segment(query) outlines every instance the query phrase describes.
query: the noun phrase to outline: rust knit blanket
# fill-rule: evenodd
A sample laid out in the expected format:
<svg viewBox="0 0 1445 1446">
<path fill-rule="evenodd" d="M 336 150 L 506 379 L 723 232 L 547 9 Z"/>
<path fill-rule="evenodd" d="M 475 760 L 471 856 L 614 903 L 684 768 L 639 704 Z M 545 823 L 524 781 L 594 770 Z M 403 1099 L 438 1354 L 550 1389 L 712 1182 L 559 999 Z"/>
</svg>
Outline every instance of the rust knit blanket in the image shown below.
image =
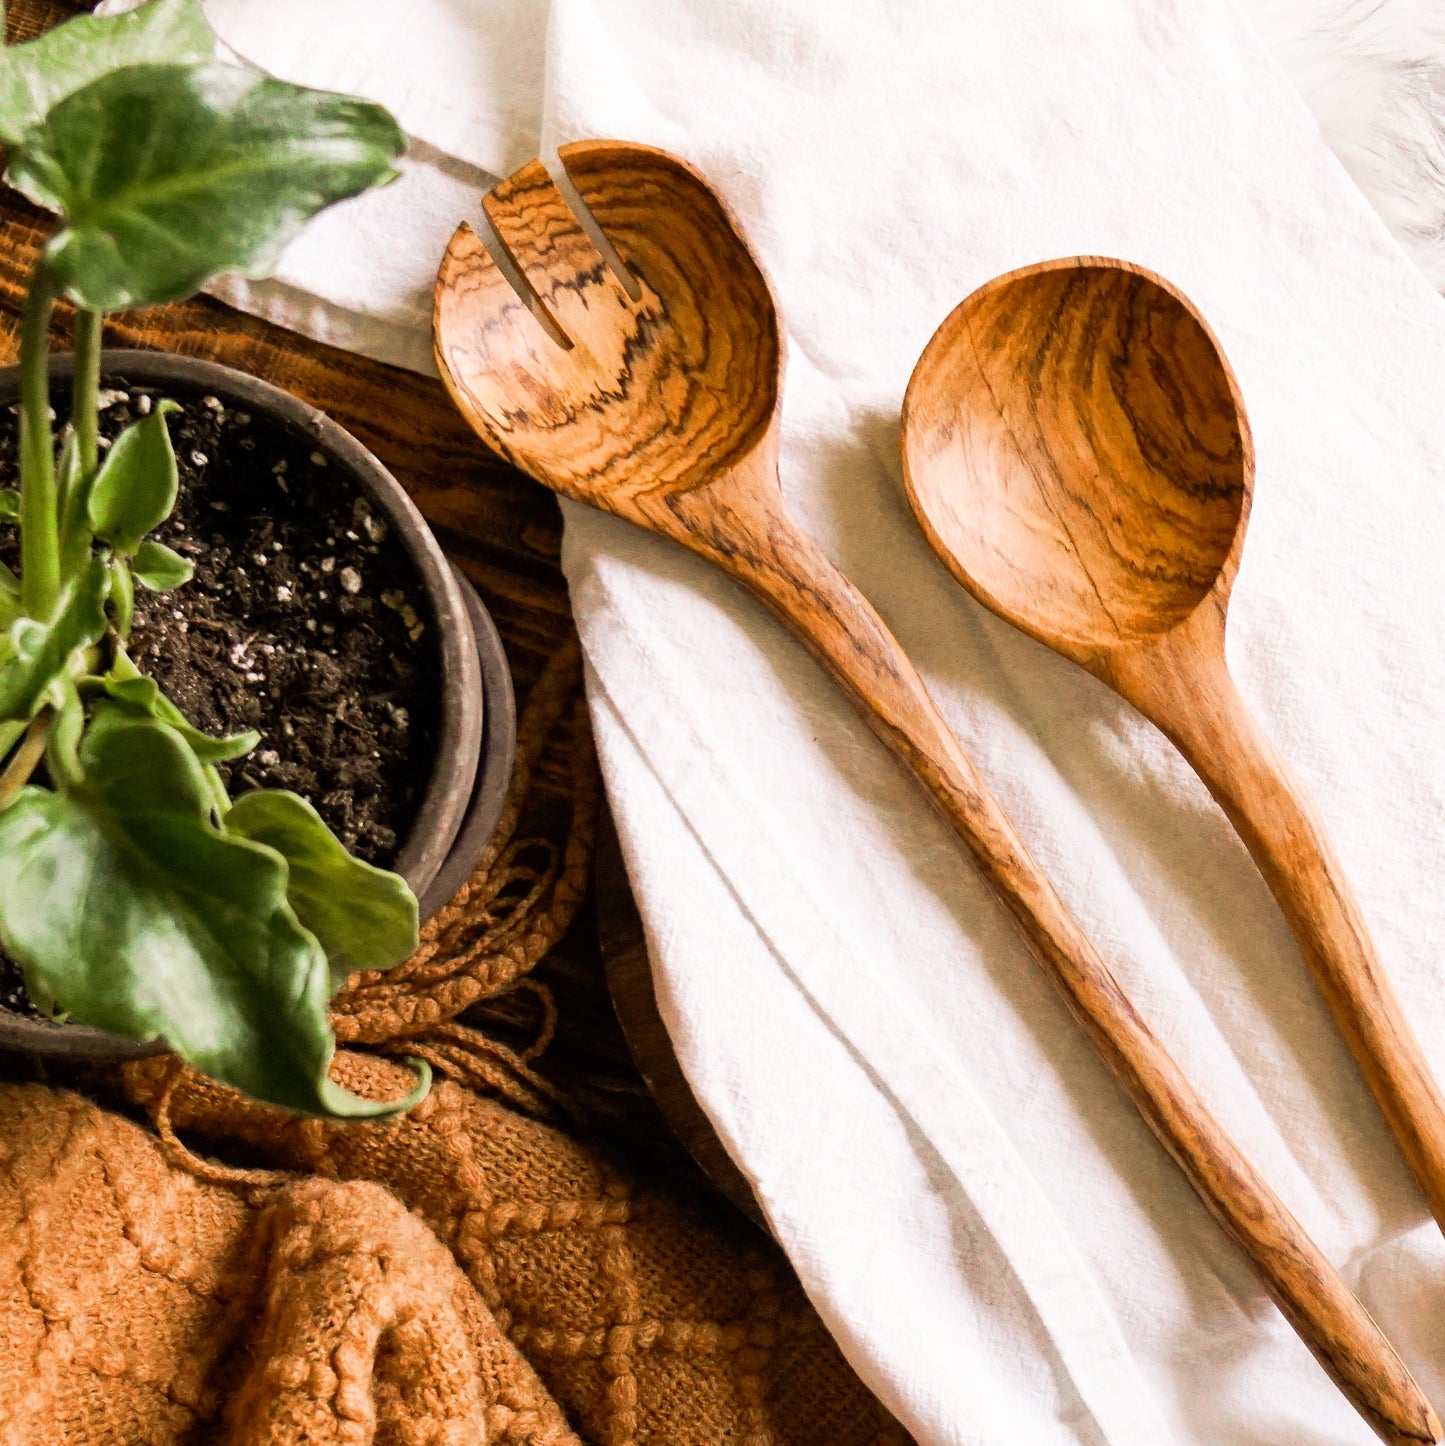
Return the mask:
<svg viewBox="0 0 1445 1446">
<path fill-rule="evenodd" d="M 287 1121 L 187 1075 L 170 1099 L 177 1125 L 247 1139 L 299 1175 L 243 1188 L 175 1164 L 151 1132 L 74 1094 L 35 1085 L 0 1086 L 0 1442 L 5 1446 L 342 1446 L 556 1446 L 685 1443 L 689 1446 L 870 1446 L 903 1438 L 845 1365 L 791 1278 L 772 1258 L 713 1231 L 683 1205 L 643 1191 L 563 1134 L 449 1082 L 411 1116 L 388 1124 L 338 1125 Z M 360 1091 L 396 1090 L 406 1074 L 387 1062 L 355 1055 L 341 1060 L 337 1075 Z M 154 1101 L 169 1068 L 164 1060 L 130 1074 L 135 1098 Z"/>
</svg>

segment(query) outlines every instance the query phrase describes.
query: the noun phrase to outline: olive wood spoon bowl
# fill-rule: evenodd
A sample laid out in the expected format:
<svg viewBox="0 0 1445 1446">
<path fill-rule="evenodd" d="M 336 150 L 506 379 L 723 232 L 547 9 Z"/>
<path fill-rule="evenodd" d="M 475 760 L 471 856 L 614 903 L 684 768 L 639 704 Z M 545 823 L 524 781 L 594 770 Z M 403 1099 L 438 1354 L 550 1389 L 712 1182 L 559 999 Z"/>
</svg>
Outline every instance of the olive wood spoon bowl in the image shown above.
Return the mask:
<svg viewBox="0 0 1445 1446">
<path fill-rule="evenodd" d="M 620 143 L 586 142 L 562 148 L 560 157 L 577 191 L 627 270 L 619 277 L 539 162 L 530 163 L 493 188 L 482 204 L 517 275 L 509 279 L 469 225 L 457 229 L 440 269 L 435 305 L 435 349 L 439 369 L 459 408 L 483 440 L 544 486 L 672 539 L 737 578 L 795 631 L 933 799 L 1108 1062 L 1211 1210 L 1242 1244 L 1272 1294 L 1320 1360 L 1385 1440 L 1394 1443 L 1437 1442 L 1440 1424 L 1362 1305 L 1217 1124 L 1129 1002 L 1037 866 L 950 731 L 912 666 L 873 609 L 795 526 L 782 502 L 777 464 L 783 346 L 775 302 L 760 267 L 722 202 L 692 168 L 660 151 Z"/>
</svg>

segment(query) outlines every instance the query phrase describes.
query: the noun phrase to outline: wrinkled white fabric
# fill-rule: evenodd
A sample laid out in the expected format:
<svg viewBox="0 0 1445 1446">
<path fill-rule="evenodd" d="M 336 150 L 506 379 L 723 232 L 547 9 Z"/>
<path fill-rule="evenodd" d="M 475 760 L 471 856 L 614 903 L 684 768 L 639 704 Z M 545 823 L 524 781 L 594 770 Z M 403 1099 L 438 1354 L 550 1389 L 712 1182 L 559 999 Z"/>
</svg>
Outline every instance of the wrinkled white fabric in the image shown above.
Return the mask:
<svg viewBox="0 0 1445 1446">
<path fill-rule="evenodd" d="M 1144 1013 L 1224 1122 L 1364 1297 L 1435 1400 L 1445 1404 L 1445 1247 L 1314 991 L 1275 904 L 1222 816 L 1165 741 L 1103 687 L 985 613 L 951 582 L 916 532 L 899 488 L 898 408 L 913 361 L 950 307 L 992 274 L 1052 255 L 1111 252 L 1158 269 L 1194 298 L 1222 340 L 1251 407 L 1259 475 L 1228 648 L 1242 690 L 1317 799 L 1394 980 L 1436 1066 L 1445 1070 L 1445 764 L 1445 461 L 1445 309 L 1347 179 L 1294 91 L 1226 0 L 837 0 L 552 0 L 544 37 L 528 2 L 211 0 L 207 8 L 235 48 L 284 75 L 378 94 L 426 144 L 405 183 L 333 214 L 289 252 L 279 282 L 230 294 L 340 342 L 420 366 L 434 261 L 483 181 L 542 147 L 585 135 L 617 135 L 670 147 L 703 168 L 741 217 L 775 284 L 789 332 L 781 469 L 798 520 L 880 608 L 1034 851 Z M 673 548 L 598 515 L 569 508 L 565 560 L 587 656 L 599 749 L 653 951 L 659 996 L 689 1077 L 850 1359 L 924 1444 L 1362 1446 L 1373 1439 L 1313 1362 L 1131 1109 L 926 804 L 798 645 L 731 582 Z"/>
</svg>

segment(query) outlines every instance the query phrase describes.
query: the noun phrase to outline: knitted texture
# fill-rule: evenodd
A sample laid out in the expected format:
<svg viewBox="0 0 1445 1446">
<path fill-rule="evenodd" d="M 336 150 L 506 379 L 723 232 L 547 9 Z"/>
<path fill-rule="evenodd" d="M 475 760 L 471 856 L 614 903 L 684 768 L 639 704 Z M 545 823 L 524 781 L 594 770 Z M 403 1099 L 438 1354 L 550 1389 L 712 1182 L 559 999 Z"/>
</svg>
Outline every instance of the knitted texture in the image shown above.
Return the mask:
<svg viewBox="0 0 1445 1446">
<path fill-rule="evenodd" d="M 131 1098 L 153 1110 L 164 1098 L 171 1123 L 181 1131 L 242 1142 L 269 1164 L 333 1181 L 382 1183 L 431 1229 L 463 1271 L 485 1315 L 524 1356 L 584 1442 L 610 1446 L 883 1446 L 906 1440 L 849 1369 L 780 1257 L 741 1231 L 730 1235 L 705 1222 L 686 1202 L 641 1186 L 594 1148 L 449 1080 L 407 1116 L 387 1121 L 337 1124 L 282 1115 L 188 1072 L 177 1079 L 168 1061 L 158 1058 L 127 1067 Z M 347 1087 L 371 1098 L 398 1094 L 411 1078 L 401 1065 L 347 1051 L 332 1072 Z M 497 1440 L 517 1446 L 544 1446 L 547 1422 L 517 1419 Z M 263 1194 L 295 1188 L 270 1182 Z"/>
<path fill-rule="evenodd" d="M 570 1118 L 568 1102 L 531 1067 L 556 1023 L 548 994 L 526 976 L 568 928 L 586 888 L 599 799 L 574 643 L 548 664 L 519 722 L 517 770 L 501 826 L 471 880 L 428 927 L 415 956 L 388 974 L 357 974 L 334 1003 L 337 1081 L 370 1099 L 402 1095 L 415 1076 L 387 1054 L 427 1059 L 439 1076 L 429 1096 L 406 1117 L 345 1124 L 298 1118 L 254 1103 L 161 1056 L 125 1067 L 121 1086 L 155 1124 L 155 1134 L 78 1096 L 37 1085 L 0 1085 L 0 1446 L 678 1446 L 901 1446 L 907 1439 L 847 1367 L 779 1253 L 742 1228 L 733 1234 L 706 1221 L 686 1200 L 641 1186 L 603 1152 L 545 1122 Z M 549 742 L 571 737 L 572 809 L 564 843 L 514 837 L 530 781 Z M 532 989 L 545 1005 L 541 1036 L 519 1056 L 456 1016 L 513 989 Z M 246 1167 L 195 1154 L 202 1142 Z"/>
<path fill-rule="evenodd" d="M 436 1237 L 391 1194 L 376 1184 L 305 1179 L 249 1197 L 169 1164 L 159 1143 L 134 1124 L 77 1096 L 34 1085 L 0 1085 L 0 1446 L 172 1446 L 281 1446 L 464 1446 L 513 1440 L 544 1446 L 578 1446 L 558 1409 Z"/>
</svg>

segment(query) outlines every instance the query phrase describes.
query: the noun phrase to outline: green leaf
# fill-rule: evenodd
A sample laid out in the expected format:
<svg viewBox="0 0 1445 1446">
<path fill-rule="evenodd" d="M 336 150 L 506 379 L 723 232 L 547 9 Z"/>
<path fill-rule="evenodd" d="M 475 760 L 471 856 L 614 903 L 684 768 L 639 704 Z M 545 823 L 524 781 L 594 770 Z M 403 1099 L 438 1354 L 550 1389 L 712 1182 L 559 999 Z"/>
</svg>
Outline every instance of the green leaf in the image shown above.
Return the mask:
<svg viewBox="0 0 1445 1446">
<path fill-rule="evenodd" d="M 134 66 L 103 77 L 59 103 L 41 124 L 28 131 L 10 159 L 10 178 L 35 200 L 62 213 L 62 224 L 45 249 L 45 261 L 58 289 L 78 304 L 101 312 L 188 296 L 219 272 L 267 275 L 285 247 L 312 215 L 334 202 L 390 179 L 405 138 L 389 112 L 361 99 L 301 88 L 234 65 Z"/>
<path fill-rule="evenodd" d="M 28 726 L 28 720 L 9 720 L 0 722 L 0 764 L 2 764 L 23 736 Z"/>
<path fill-rule="evenodd" d="M 91 469 L 88 477 L 81 467 L 74 428 L 67 424 L 56 466 L 57 506 L 62 575 L 66 575 L 82 564 L 90 554 L 92 538 L 87 525 L 86 497 L 96 469 Z"/>
<path fill-rule="evenodd" d="M 0 720 L 28 719 L 57 675 L 66 671 L 74 650 L 92 645 L 103 635 L 106 625 L 104 605 L 109 588 L 109 573 L 103 561 L 96 557 L 68 584 L 53 622 L 46 625 L 27 617 L 12 623 L 8 633 L 10 657 L 0 666 Z"/>
<path fill-rule="evenodd" d="M 57 694 L 58 708 L 50 726 L 45 755 L 46 764 L 52 779 L 59 787 L 70 787 L 79 783 L 82 773 L 78 752 L 85 728 L 84 708 L 75 682 L 68 674 L 57 679 L 53 693 Z"/>
<path fill-rule="evenodd" d="M 76 485 L 79 479 L 80 473 L 74 428 L 68 424 L 64 428 L 59 454 L 56 462 L 55 471 L 58 495 L 63 504 L 68 489 Z"/>
<path fill-rule="evenodd" d="M 2 668 L 8 651 L 8 629 L 23 614 L 22 595 L 18 580 L 5 564 L 0 563 L 0 641 L 0 668 Z"/>
<path fill-rule="evenodd" d="M 308 1114 L 357 1117 L 387 1114 L 414 1104 L 426 1084 L 404 1101 L 370 1102 L 351 1095 L 328 1079 L 334 1041 L 327 1019 L 328 975 L 323 951 L 286 902 L 286 860 L 269 848 L 221 833 L 210 820 L 210 799 L 200 767 L 175 731 L 161 723 L 129 717 L 99 704 L 79 753 L 85 782 L 62 793 L 27 787 L 0 819 L 0 939 L 39 996 L 52 998 L 75 1019 L 134 1038 L 162 1038 L 194 1067 L 261 1100 Z"/>
<path fill-rule="evenodd" d="M 18 522 L 20 515 L 20 495 L 17 489 L 0 489 L 0 523 L 9 523 Z"/>
<path fill-rule="evenodd" d="M 125 66 L 149 64 L 182 64 L 213 59 L 217 40 L 197 0 L 157 0 L 127 14 L 106 17 L 80 16 L 47 31 L 36 39 L 0 50 L 0 142 L 13 145 L 58 102 L 107 73 Z"/>
<path fill-rule="evenodd" d="M 418 943 L 418 904 L 404 878 L 351 857 L 310 804 L 292 792 L 260 789 L 243 795 L 233 803 L 223 822 L 225 831 L 269 846 L 288 859 L 290 874 L 286 894 L 300 921 L 317 936 L 328 956 L 333 992 L 356 969 L 388 969 L 411 955 Z"/>
<path fill-rule="evenodd" d="M 88 501 L 89 521 L 96 535 L 124 555 L 135 554 L 146 534 L 168 517 L 175 504 L 178 487 L 177 465 L 165 415 L 180 409 L 174 401 L 161 400 L 147 416 L 125 428 L 113 442 L 92 483 Z"/>
<path fill-rule="evenodd" d="M 123 640 L 130 637 L 133 622 L 135 597 L 134 582 L 128 561 L 123 557 L 112 557 L 109 563 L 110 589 L 109 596 L 111 620 L 118 635 Z"/>
<path fill-rule="evenodd" d="M 194 574 L 194 565 L 187 559 L 167 546 L 153 540 L 146 540 L 137 548 L 132 565 L 132 572 L 136 581 L 153 591 L 163 592 L 189 582 Z"/>
<path fill-rule="evenodd" d="M 164 694 L 153 679 L 144 675 L 121 678 L 112 673 L 103 680 L 107 695 L 134 717 L 150 717 L 166 724 L 180 735 L 200 762 L 211 763 L 230 761 L 248 754 L 260 741 L 260 734 L 252 730 L 221 738 L 212 737 L 195 728 L 176 705 Z"/>
</svg>

